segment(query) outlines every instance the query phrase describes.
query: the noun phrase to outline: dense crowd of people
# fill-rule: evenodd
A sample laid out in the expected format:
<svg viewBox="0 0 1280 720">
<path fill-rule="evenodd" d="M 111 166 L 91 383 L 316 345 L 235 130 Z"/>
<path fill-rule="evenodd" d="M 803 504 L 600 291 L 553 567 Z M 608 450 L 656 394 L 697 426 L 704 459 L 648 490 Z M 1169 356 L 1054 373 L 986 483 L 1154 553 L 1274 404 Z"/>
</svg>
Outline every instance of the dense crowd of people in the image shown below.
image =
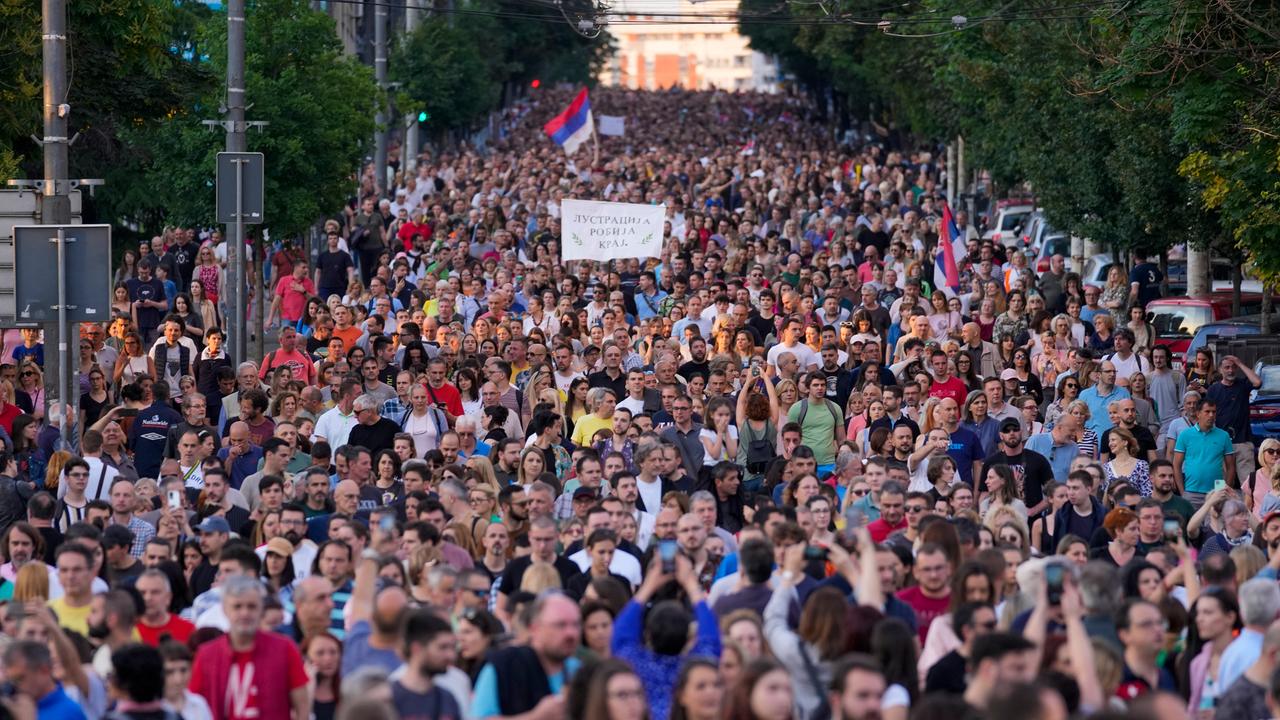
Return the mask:
<svg viewBox="0 0 1280 720">
<path fill-rule="evenodd" d="M 1036 270 L 1025 251 L 981 239 L 984 221 L 953 213 L 964 243 L 956 287 L 934 286 L 948 170 L 935 153 L 881 141 L 841 147 L 805 101 L 785 95 L 594 90 L 596 111 L 626 116 L 628 133 L 568 158 L 540 132 L 572 92 L 545 90 L 504 113 L 502 138 L 485 152 L 423 153 L 385 179 L 364 171 L 361 195 L 325 223 L 324 245 L 310 255 L 286 241 L 269 252 L 267 328 L 279 347 L 239 364 L 228 358 L 223 323 L 229 299 L 226 242 L 219 232 L 177 227 L 124 252 L 108 322 L 80 326 L 78 404 L 45 403 L 39 332 L 6 330 L 0 376 L 0 595 L 5 711 L 15 717 L 261 720 L 520 718 L 530 720 L 933 720 L 1098 717 L 1258 720 L 1280 714 L 1280 440 L 1251 438 L 1249 394 L 1261 381 L 1247 364 L 1203 350 L 1182 368 L 1145 320 L 1144 305 L 1161 295 L 1159 266 L 1147 260 L 1087 287 L 1059 255 Z M 566 198 L 664 204 L 667 216 L 663 255 L 598 263 L 560 260 L 561 211 Z"/>
</svg>

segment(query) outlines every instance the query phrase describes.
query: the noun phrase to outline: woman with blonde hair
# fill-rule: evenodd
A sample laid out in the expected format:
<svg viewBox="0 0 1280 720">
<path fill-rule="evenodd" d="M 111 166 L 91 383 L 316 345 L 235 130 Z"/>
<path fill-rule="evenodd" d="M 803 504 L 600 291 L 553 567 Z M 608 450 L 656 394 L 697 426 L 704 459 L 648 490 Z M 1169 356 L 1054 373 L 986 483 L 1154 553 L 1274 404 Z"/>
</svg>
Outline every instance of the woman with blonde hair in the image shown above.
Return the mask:
<svg viewBox="0 0 1280 720">
<path fill-rule="evenodd" d="M 783 379 L 775 385 L 775 393 L 778 413 L 774 420 L 774 424 L 780 429 L 789 422 L 788 415 L 791 406 L 800 399 L 797 384 L 791 379 Z M 766 381 L 770 381 L 767 377 Z"/>
<path fill-rule="evenodd" d="M 493 464 L 487 456 L 474 455 L 466 459 L 465 467 L 475 474 L 475 485 L 470 487 L 487 487 L 496 494 L 500 492 L 501 486 L 497 479 Z"/>
<path fill-rule="evenodd" d="M 45 392 L 42 369 L 32 359 L 24 359 L 19 367 L 17 388 L 26 392 L 30 397 L 33 409 L 32 415 L 39 420 L 44 418 Z"/>
<path fill-rule="evenodd" d="M 73 457 L 72 453 L 64 450 L 58 450 L 51 455 L 46 468 L 44 482 L 44 489 L 55 497 L 58 497 L 58 491 L 62 476 L 62 472 L 66 462 Z"/>
<path fill-rule="evenodd" d="M 541 367 L 532 371 L 527 380 L 524 391 L 523 405 L 521 411 L 521 427 L 527 427 L 534 407 L 539 403 L 541 392 L 550 387 L 554 387 L 552 375 Z"/>
<path fill-rule="evenodd" d="M 1280 504 L 1280 472 L 1276 472 L 1280 465 L 1280 441 L 1275 438 L 1266 438 L 1261 442 L 1258 452 L 1256 469 L 1248 475 L 1241 486 L 1243 499 L 1250 510 L 1258 519 L 1262 519 L 1265 499 L 1269 495 L 1273 496 L 1272 504 Z"/>
<path fill-rule="evenodd" d="M 559 573 L 551 563 L 539 562 L 533 562 L 525 571 L 518 590 L 536 595 L 546 590 L 558 590 L 563 588 Z"/>
<path fill-rule="evenodd" d="M 477 547 L 475 536 L 466 523 L 456 521 L 448 524 L 441 535 L 444 541 L 451 542 L 466 551 L 473 560 L 479 559 L 480 555 L 477 554 Z"/>
<path fill-rule="evenodd" d="M 1073 400 L 1066 408 L 1066 414 L 1072 415 L 1078 422 L 1076 440 L 1081 455 L 1094 459 L 1098 458 L 1099 438 L 1095 431 L 1087 427 L 1087 423 L 1091 418 L 1091 412 L 1087 404 L 1081 400 Z"/>
<path fill-rule="evenodd" d="M 48 603 L 50 591 L 49 567 L 39 560 L 34 560 L 24 565 L 18 572 L 15 578 L 12 601 L 18 603 L 28 603 L 35 602 L 42 605 Z"/>
</svg>

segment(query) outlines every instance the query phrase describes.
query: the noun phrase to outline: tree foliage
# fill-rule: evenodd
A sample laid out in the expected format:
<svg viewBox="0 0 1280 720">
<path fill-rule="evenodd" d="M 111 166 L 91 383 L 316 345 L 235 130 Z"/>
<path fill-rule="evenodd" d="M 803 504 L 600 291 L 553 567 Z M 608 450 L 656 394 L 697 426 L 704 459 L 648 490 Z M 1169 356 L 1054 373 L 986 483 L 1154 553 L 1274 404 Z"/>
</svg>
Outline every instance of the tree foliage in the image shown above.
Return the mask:
<svg viewBox="0 0 1280 720">
<path fill-rule="evenodd" d="M 378 92 L 370 69 L 342 53 L 331 19 L 304 0 L 255 0 L 246 12 L 246 119 L 267 122 L 266 128 L 247 132 L 247 149 L 265 153 L 265 224 L 279 235 L 301 233 L 319 217 L 341 205 L 354 186 L 353 174 L 371 144 Z M 221 119 L 222 87 L 216 84 L 194 102 L 160 124 L 125 133 L 136 152 L 130 163 L 119 169 L 120 182 L 107 184 L 107 195 L 119 216 L 176 223 L 208 223 L 213 214 L 216 154 L 225 147 L 225 135 L 201 125 L 204 119 Z M 197 36 L 207 58 L 208 70 L 216 77 L 225 77 L 226 47 L 226 16 L 212 16 L 199 25 Z"/>
<path fill-rule="evenodd" d="M 836 7 L 746 0 L 752 7 L 771 8 L 778 18 L 810 20 L 809 24 L 771 24 L 762 18 L 740 24 L 755 48 L 773 50 L 802 85 L 816 74 L 831 77 L 832 90 L 861 117 L 903 127 L 923 138 L 965 137 L 970 167 L 984 167 L 1002 187 L 1025 183 L 1033 190 L 1055 226 L 1113 247 L 1156 251 L 1187 240 L 1250 258 L 1263 274 L 1280 274 L 1280 23 L 1280 6 L 1261 0 L 1162 0 L 1064 5 L 1058 0 L 944 2 L 928 0 L 889 7 L 877 0 L 847 0 Z M 959 13 L 968 17 L 960 30 L 949 19 Z"/>
<path fill-rule="evenodd" d="M 612 49 L 607 32 L 594 39 L 586 39 L 571 29 L 561 14 L 534 3 L 511 0 L 472 0 L 460 4 L 466 15 L 434 15 L 423 20 L 414 32 L 403 37 L 392 50 L 389 73 L 413 102 L 425 109 L 432 117 L 426 128 L 429 135 L 452 129 L 473 129 L 516 90 L 536 78 L 545 83 L 562 81 L 583 84 L 593 81 Z M 504 15 L 512 13 L 535 19 L 514 20 Z M 566 6 L 581 4 L 586 0 L 567 0 Z"/>
<path fill-rule="evenodd" d="M 79 0 L 68 3 L 68 49 L 70 132 L 80 134 L 71 153 L 72 177 L 102 177 L 131 151 L 121 142 L 121 129 L 147 126 L 182 108 L 212 80 L 205 67 L 186 61 L 180 48 L 191 48 L 191 32 L 199 21 L 210 14 L 205 5 L 176 3 L 171 0 Z M 41 4 L 30 0 L 0 0 L 0 133 L 0 173 L 5 177 L 38 177 L 41 173 L 41 150 L 31 136 L 41 134 L 42 87 Z"/>
</svg>

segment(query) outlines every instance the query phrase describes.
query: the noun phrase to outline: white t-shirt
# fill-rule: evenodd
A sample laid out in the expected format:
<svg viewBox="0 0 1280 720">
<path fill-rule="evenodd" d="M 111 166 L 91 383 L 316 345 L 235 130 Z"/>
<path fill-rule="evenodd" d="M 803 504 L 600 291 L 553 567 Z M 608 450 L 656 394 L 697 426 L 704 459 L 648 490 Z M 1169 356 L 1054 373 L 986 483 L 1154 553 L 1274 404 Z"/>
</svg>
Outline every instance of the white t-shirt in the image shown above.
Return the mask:
<svg viewBox="0 0 1280 720">
<path fill-rule="evenodd" d="M 637 476 L 637 485 L 639 494 L 643 502 L 646 511 L 655 515 L 661 506 L 661 492 L 662 484 L 660 479 L 656 479 L 651 482 L 647 482 Z"/>
<path fill-rule="evenodd" d="M 626 578 L 631 584 L 633 588 L 639 586 L 642 579 L 641 568 L 639 561 L 627 551 L 615 551 L 609 567 L 610 572 Z M 582 572 L 587 572 L 591 564 L 591 559 L 585 548 L 569 556 L 569 560 L 577 564 Z"/>
<path fill-rule="evenodd" d="M 723 446 L 720 457 L 715 457 L 704 451 L 704 466 L 709 467 L 713 467 L 719 462 L 725 460 L 732 460 L 736 461 L 736 457 L 734 458 L 729 457 Z M 716 440 L 716 435 L 715 431 L 704 427 L 700 433 L 700 439 L 711 440 Z M 727 429 L 727 436 L 737 442 L 739 436 L 737 426 L 729 425 Z"/>
<path fill-rule="evenodd" d="M 800 372 L 805 372 L 811 367 L 817 368 L 820 364 L 820 357 L 813 350 L 803 343 L 796 343 L 792 348 L 780 343 L 773 346 L 767 354 L 766 359 L 768 364 L 776 368 L 778 356 L 784 352 L 790 352 L 798 359 Z"/>
</svg>

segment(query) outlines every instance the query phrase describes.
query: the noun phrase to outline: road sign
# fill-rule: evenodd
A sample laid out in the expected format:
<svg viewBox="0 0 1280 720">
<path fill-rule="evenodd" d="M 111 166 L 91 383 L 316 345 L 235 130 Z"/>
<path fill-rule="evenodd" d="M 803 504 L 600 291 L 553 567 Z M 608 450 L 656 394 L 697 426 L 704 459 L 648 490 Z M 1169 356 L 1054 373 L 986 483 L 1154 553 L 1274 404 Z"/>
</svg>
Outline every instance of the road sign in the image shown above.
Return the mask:
<svg viewBox="0 0 1280 720">
<path fill-rule="evenodd" d="M 27 189 L 17 190 L 0 188 L 0 327 L 12 327 L 31 324 L 16 321 L 14 292 L 15 284 L 13 228 L 18 225 L 27 225 L 40 222 L 42 197 L 40 193 Z M 82 202 L 80 190 L 73 190 L 70 194 L 72 209 L 72 224 L 80 224 Z"/>
<path fill-rule="evenodd" d="M 233 224 L 238 221 L 244 224 L 262 224 L 264 220 L 264 154 L 255 152 L 220 152 L 217 156 L 216 199 L 216 221 L 221 224 Z M 237 206 L 237 195 L 239 195 L 239 206 Z"/>
<path fill-rule="evenodd" d="M 66 265 L 66 286 L 67 322 L 104 322 L 110 319 L 111 283 L 111 227 L 107 225 L 37 225 L 14 227 L 15 309 L 17 323 L 56 323 L 58 319 L 58 284 L 55 280 L 58 263 L 57 237 L 59 228 L 63 228 L 67 240 Z M 0 268 L 5 259 L 0 255 Z"/>
</svg>

